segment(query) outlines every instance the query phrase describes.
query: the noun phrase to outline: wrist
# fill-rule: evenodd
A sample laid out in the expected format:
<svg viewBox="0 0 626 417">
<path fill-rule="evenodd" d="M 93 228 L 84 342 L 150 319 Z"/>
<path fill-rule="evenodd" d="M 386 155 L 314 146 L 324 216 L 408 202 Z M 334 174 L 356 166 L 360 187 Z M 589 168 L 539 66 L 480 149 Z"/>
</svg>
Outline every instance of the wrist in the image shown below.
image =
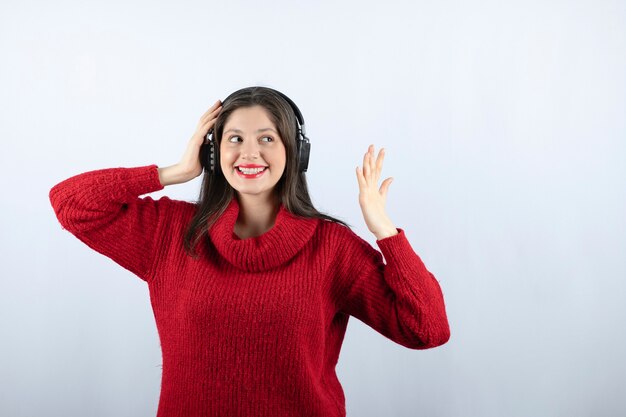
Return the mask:
<svg viewBox="0 0 626 417">
<path fill-rule="evenodd" d="M 376 240 L 381 240 L 398 234 L 398 230 L 394 227 L 390 227 L 378 232 L 374 233 L 376 237 Z"/>
<path fill-rule="evenodd" d="M 179 168 L 178 164 L 162 168 L 158 168 L 159 178 L 162 185 L 165 186 L 183 183 L 189 181 L 193 177 Z"/>
</svg>

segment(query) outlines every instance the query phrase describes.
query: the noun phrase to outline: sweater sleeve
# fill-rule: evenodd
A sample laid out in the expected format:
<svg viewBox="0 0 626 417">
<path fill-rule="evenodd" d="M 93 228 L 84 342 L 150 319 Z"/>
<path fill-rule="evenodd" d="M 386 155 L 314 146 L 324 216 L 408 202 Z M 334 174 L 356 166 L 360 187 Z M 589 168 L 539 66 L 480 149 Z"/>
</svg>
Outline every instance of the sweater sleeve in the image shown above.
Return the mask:
<svg viewBox="0 0 626 417">
<path fill-rule="evenodd" d="M 71 233 L 94 250 L 108 257 L 145 281 L 150 282 L 158 256 L 158 246 L 170 200 L 167 196 L 155 201 L 151 197 L 139 198 L 140 195 L 160 190 L 164 188 L 160 182 L 156 165 L 128 168 L 110 168 L 86 172 L 69 178 L 52 187 L 49 193 L 49 198 L 55 213 L 62 227 Z"/>
<path fill-rule="evenodd" d="M 412 349 L 428 349 L 446 343 L 451 336 L 442 291 L 433 274 L 429 272 L 418 255 L 413 250 L 406 237 L 403 229 L 397 228 L 398 234 L 375 241 L 383 253 L 376 250 L 366 241 L 350 230 L 350 236 L 343 252 L 342 278 L 347 281 L 339 301 L 339 310 L 357 318 L 394 342 Z M 388 263 L 383 263 L 382 254 Z"/>
</svg>

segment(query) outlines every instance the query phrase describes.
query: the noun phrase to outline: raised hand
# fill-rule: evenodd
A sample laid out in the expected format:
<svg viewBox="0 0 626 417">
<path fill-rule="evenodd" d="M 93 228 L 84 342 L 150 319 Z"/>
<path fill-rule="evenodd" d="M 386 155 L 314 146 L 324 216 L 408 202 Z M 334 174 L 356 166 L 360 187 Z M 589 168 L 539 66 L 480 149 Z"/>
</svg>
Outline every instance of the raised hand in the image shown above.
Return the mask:
<svg viewBox="0 0 626 417">
<path fill-rule="evenodd" d="M 180 161 L 174 165 L 162 168 L 158 168 L 160 183 L 165 186 L 169 185 L 183 183 L 191 180 L 199 176 L 203 171 L 200 159 L 200 149 L 209 130 L 213 127 L 218 116 L 222 108 L 222 102 L 218 99 L 201 117 L 196 127 L 196 130 L 189 141 L 186 149 Z"/>
<path fill-rule="evenodd" d="M 359 189 L 359 203 L 368 229 L 375 235 L 378 240 L 392 236 L 398 233 L 395 226 L 386 213 L 385 208 L 387 193 L 393 178 L 390 177 L 384 180 L 379 190 L 378 183 L 381 176 L 384 156 L 384 148 L 379 151 L 378 156 L 374 162 L 374 145 L 370 145 L 364 156 L 363 163 L 363 168 L 356 166 L 356 172 Z"/>
</svg>

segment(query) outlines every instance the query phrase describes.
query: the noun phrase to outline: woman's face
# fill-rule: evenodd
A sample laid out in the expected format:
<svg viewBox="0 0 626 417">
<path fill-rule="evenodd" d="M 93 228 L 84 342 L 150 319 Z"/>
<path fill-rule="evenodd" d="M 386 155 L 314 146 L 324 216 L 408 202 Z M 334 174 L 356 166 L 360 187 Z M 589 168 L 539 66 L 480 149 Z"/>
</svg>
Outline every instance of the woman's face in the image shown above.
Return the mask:
<svg viewBox="0 0 626 417">
<path fill-rule="evenodd" d="M 275 125 L 271 121 L 265 108 L 259 105 L 249 107 L 242 107 L 233 111 L 228 118 L 224 126 L 220 148 L 220 166 L 228 183 L 240 194 L 246 194 L 269 197 L 274 187 L 280 179 L 286 167 L 286 153 L 284 145 Z M 247 170 L 244 174 L 236 167 L 257 166 L 264 168 L 260 173 L 258 169 Z"/>
</svg>

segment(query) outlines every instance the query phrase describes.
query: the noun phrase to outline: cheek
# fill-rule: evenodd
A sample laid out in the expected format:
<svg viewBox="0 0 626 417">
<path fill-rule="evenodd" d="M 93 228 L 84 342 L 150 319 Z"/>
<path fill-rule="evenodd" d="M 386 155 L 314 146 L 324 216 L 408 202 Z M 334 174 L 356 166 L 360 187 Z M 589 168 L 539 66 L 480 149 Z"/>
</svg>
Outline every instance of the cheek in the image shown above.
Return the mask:
<svg viewBox="0 0 626 417">
<path fill-rule="evenodd" d="M 226 150 L 227 151 L 221 151 L 220 154 L 220 163 L 223 165 L 230 165 L 232 162 L 232 154 Z"/>
</svg>

